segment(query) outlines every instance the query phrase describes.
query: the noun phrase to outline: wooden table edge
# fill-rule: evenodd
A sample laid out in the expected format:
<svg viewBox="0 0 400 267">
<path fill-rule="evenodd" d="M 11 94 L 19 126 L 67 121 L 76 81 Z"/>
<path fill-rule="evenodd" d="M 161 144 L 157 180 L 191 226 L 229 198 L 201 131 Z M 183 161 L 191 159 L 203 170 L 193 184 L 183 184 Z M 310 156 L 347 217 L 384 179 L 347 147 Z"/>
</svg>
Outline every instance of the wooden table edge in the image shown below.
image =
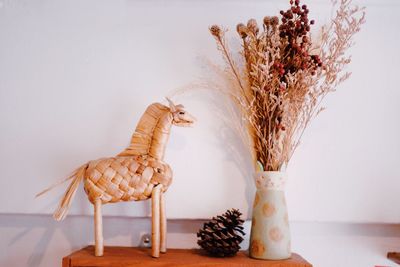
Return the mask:
<svg viewBox="0 0 400 267">
<path fill-rule="evenodd" d="M 239 251 L 237 256 L 229 258 L 214 258 L 218 262 L 212 263 L 208 263 L 200 264 L 200 266 L 221 266 L 225 264 L 229 265 L 232 262 L 227 262 L 233 259 L 238 256 L 242 259 L 245 257 L 249 258 L 249 263 L 238 263 L 233 266 L 250 266 L 252 265 L 251 261 L 253 261 L 254 266 L 261 266 L 261 263 L 265 262 L 265 266 L 271 266 L 266 263 L 277 263 L 272 266 L 280 267 L 284 267 L 281 261 L 267 261 L 255 259 L 249 257 L 247 251 L 243 250 L 244 251 Z M 87 246 L 73 252 L 62 259 L 62 267 L 72 267 L 74 257 L 79 257 L 80 254 L 94 251 L 94 246 Z M 177 253 L 187 252 L 190 254 L 194 254 L 197 256 L 204 256 L 208 260 L 214 259 L 199 249 L 188 249 L 170 248 L 167 252 Z M 151 248 L 134 247 L 112 246 L 104 247 L 105 251 L 122 249 L 123 250 L 134 250 L 142 252 L 148 251 L 148 255 L 149 259 L 155 259 L 151 257 Z M 291 262 L 288 266 L 292 265 L 293 266 L 312 267 L 312 265 L 300 255 L 293 252 L 291 259 L 299 259 L 301 262 L 301 264 L 295 265 Z M 157 260 L 160 260 L 160 264 L 154 264 L 160 266 L 163 264 L 162 259 L 165 254 L 161 254 Z M 169 262 L 165 262 L 165 266 L 174 266 L 172 265 L 167 265 L 172 263 Z M 226 264 L 219 261 L 227 259 Z M 176 266 L 183 266 L 181 263 Z M 88 265 L 81 265 L 84 266 L 90 266 Z M 89 265 L 92 266 L 97 266 L 95 265 Z"/>
</svg>

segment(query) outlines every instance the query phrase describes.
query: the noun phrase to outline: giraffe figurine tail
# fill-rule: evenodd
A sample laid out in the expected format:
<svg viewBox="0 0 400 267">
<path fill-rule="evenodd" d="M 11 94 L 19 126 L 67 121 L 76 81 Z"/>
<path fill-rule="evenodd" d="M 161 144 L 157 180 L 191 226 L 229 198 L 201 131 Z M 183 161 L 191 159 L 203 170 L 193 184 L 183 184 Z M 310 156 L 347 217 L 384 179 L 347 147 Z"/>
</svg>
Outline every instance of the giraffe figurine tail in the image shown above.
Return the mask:
<svg viewBox="0 0 400 267">
<path fill-rule="evenodd" d="M 87 163 L 77 169 L 70 177 L 70 179 L 73 179 L 71 183 L 67 189 L 59 204 L 58 208 L 56 210 L 53 215 L 53 218 L 58 221 L 62 221 L 66 216 L 76 192 L 79 185 L 83 179 L 84 177 L 85 172 L 88 166 L 88 163 Z"/>
<path fill-rule="evenodd" d="M 35 196 L 37 197 L 41 196 L 55 187 L 67 181 L 72 179 L 72 181 L 61 200 L 58 207 L 55 212 L 54 211 L 53 218 L 58 221 L 59 221 L 63 220 L 66 216 L 67 214 L 78 187 L 81 181 L 83 180 L 85 172 L 89 164 L 90 163 L 86 163 L 74 171 L 69 177 L 64 180 L 53 185 L 39 193 Z"/>
</svg>

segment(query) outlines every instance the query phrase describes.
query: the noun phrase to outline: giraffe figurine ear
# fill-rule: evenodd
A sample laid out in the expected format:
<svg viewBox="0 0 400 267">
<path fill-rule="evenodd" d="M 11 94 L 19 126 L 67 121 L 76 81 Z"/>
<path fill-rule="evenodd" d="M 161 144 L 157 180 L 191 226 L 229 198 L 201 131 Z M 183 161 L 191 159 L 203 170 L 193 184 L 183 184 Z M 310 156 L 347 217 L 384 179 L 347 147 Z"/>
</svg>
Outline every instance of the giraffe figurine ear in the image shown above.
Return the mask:
<svg viewBox="0 0 400 267">
<path fill-rule="evenodd" d="M 172 100 L 167 97 L 166 98 L 167 102 L 168 101 L 170 109 L 171 112 L 175 112 L 177 108 L 176 107 L 174 103 L 173 104 Z"/>
</svg>

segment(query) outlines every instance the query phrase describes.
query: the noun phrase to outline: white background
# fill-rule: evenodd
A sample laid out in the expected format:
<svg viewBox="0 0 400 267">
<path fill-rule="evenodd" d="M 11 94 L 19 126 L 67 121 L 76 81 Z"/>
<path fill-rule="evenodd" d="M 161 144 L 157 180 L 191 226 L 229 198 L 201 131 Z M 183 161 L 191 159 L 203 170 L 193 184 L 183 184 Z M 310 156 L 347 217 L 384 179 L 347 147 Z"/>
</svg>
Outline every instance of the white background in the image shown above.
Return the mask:
<svg viewBox="0 0 400 267">
<path fill-rule="evenodd" d="M 235 25 L 252 17 L 260 21 L 265 14 L 275 14 L 287 4 L 283 1 L 29 1 L 1 1 L 0 16 L 0 156 L 1 178 L 0 213 L 48 214 L 53 211 L 65 187 L 61 187 L 39 199 L 34 199 L 35 193 L 67 176 L 72 170 L 89 160 L 114 155 L 126 147 L 138 120 L 148 104 L 159 101 L 175 90 L 210 74 L 204 63 L 204 57 L 220 63 L 220 55 L 207 29 L 210 24 L 217 23 L 232 29 L 228 36 L 234 47 L 238 47 Z M 353 61 L 349 70 L 354 73 L 351 78 L 324 102 L 328 108 L 310 127 L 290 165 L 287 195 L 291 219 L 300 221 L 399 222 L 400 181 L 399 156 L 400 147 L 399 92 L 398 84 L 400 35 L 398 17 L 400 6 L 397 1 L 364 1 L 368 7 L 367 20 L 352 49 Z M 169 218 L 207 218 L 232 207 L 240 208 L 248 216 L 254 192 L 251 169 L 247 161 L 234 156 L 235 141 L 216 115 L 216 98 L 197 92 L 174 96 L 175 101 L 183 103 L 199 120 L 194 128 L 173 128 L 165 159 L 174 169 L 174 181 L 167 195 Z M 149 212 L 148 203 L 125 203 L 104 206 L 104 215 L 146 216 Z M 309 1 L 312 15 L 320 25 L 328 20 L 330 9 L 328 1 Z M 70 214 L 93 214 L 83 191 L 79 190 Z"/>
</svg>

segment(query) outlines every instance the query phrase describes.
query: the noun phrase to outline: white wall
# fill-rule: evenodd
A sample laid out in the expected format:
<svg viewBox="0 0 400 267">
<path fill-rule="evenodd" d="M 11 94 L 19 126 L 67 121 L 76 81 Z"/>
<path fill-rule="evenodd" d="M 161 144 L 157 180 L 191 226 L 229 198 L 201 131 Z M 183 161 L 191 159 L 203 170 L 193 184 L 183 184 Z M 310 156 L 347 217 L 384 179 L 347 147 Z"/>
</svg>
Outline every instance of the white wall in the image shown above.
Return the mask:
<svg viewBox="0 0 400 267">
<path fill-rule="evenodd" d="M 73 234 L 92 228 L 88 217 L 74 217 L 61 225 L 51 222 L 48 216 L 42 217 L 33 214 L 48 214 L 53 211 L 65 187 L 60 188 L 39 199 L 33 200 L 35 193 L 63 178 L 76 167 L 89 160 L 116 154 L 126 146 L 140 116 L 149 103 L 160 101 L 174 90 L 211 74 L 204 64 L 204 57 L 221 63 L 220 56 L 207 29 L 210 24 L 217 23 L 232 28 L 229 40 L 236 41 L 235 24 L 253 17 L 259 19 L 268 14 L 274 14 L 286 6 L 284 1 L 235 0 L 207 1 L 194 0 L 186 1 L 174 0 L 128 1 L 2 0 L 0 4 L 0 153 L 0 213 L 29 215 L 0 215 L 1 262 L 15 260 L 17 251 L 23 251 L 18 266 L 50 266 L 63 255 L 90 242 L 89 234 L 74 238 Z M 350 222 L 399 223 L 400 179 L 399 159 L 400 143 L 400 112 L 398 83 L 400 35 L 398 17 L 400 2 L 393 0 L 358 1 L 367 7 L 367 20 L 353 50 L 352 78 L 326 100 L 327 110 L 309 128 L 289 168 L 287 195 L 291 220 L 310 223 L 306 235 L 294 229 L 295 249 L 324 267 L 323 258 L 332 249 L 353 263 L 369 254 L 367 264 L 386 264 L 383 252 L 399 243 L 393 231 L 372 232 L 372 236 L 354 233 L 351 227 L 343 233 L 343 238 L 332 236 L 329 226 L 321 237 L 312 232 L 317 222 Z M 173 99 L 184 104 L 199 120 L 193 129 L 173 129 L 166 158 L 174 170 L 174 181 L 167 195 L 169 218 L 208 218 L 231 207 L 239 208 L 248 216 L 254 189 L 248 160 L 233 155 L 236 142 L 214 113 L 218 106 L 214 96 L 191 92 L 185 95 L 176 95 Z M 105 215 L 143 217 L 149 214 L 148 202 L 105 205 Z M 107 229 L 110 243 L 135 245 L 139 229 L 122 230 Z M 195 228 L 190 221 L 183 221 L 175 228 L 178 233 L 169 244 L 175 247 L 193 245 L 193 236 L 181 243 L 182 234 L 192 234 Z M 309 5 L 318 23 L 326 22 L 330 11 L 328 1 L 308 0 Z M 72 206 L 71 215 L 92 215 L 91 207 L 80 189 Z M 128 219 L 110 217 L 124 226 Z M 359 255 L 350 255 L 349 250 L 359 249 Z M 148 227 L 143 221 L 139 230 Z"/>
<path fill-rule="evenodd" d="M 253 17 L 260 19 L 266 14 L 275 14 L 287 4 L 277 1 L 49 1 L 3 1 L 0 10 L 0 117 L 1 125 L 0 140 L 1 188 L 7 188 L 0 196 L 0 212 L 15 213 L 51 213 L 64 187 L 33 202 L 33 194 L 64 177 L 76 167 L 92 159 L 116 154 L 126 146 L 138 120 L 147 105 L 154 101 L 163 101 L 163 97 L 180 87 L 197 80 L 201 76 L 211 76 L 201 58 L 206 57 L 221 63 L 219 54 L 206 27 L 213 23 L 218 23 L 234 29 L 237 22 Z M 290 180 L 287 191 L 289 207 L 292 218 L 298 220 L 388 222 L 398 222 L 400 217 L 399 207 L 391 203 L 399 203 L 400 173 L 398 152 L 400 148 L 399 92 L 397 88 L 400 54 L 397 48 L 400 44 L 397 15 L 400 5 L 397 1 L 367 1 L 367 20 L 353 50 L 352 78 L 327 99 L 328 110 L 312 124 L 291 163 L 289 170 Z M 228 131 L 214 114 L 216 100 L 198 93 L 175 96 L 176 101 L 182 102 L 199 120 L 193 129 L 173 129 L 166 159 L 175 170 L 175 180 L 168 194 L 169 214 L 175 218 L 206 218 L 229 207 L 236 207 L 248 213 L 254 189 L 250 164 L 241 158 L 234 157 L 231 148 L 237 148 Z M 105 208 L 105 214 L 143 216 L 148 214 L 147 203 L 124 203 Z M 310 0 L 311 14 L 320 23 L 328 20 L 330 9 L 325 1 Z M 81 190 L 70 214 L 91 214 L 91 208 Z M 232 33 L 232 41 L 237 41 L 236 34 Z"/>
</svg>

